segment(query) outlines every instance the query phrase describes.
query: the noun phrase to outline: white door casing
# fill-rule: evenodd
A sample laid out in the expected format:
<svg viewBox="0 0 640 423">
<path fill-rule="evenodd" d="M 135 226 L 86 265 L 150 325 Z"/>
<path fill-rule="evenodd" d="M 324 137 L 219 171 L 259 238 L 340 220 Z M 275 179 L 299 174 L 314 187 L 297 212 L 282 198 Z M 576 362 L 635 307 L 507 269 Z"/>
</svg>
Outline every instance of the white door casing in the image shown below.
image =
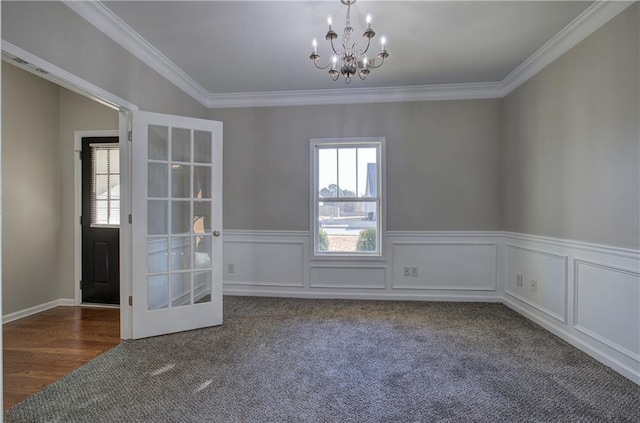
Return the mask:
<svg viewBox="0 0 640 423">
<path fill-rule="evenodd" d="M 135 111 L 133 115 L 132 168 L 132 235 L 133 335 L 134 339 L 222 324 L 222 122 L 145 112 Z"/>
</svg>

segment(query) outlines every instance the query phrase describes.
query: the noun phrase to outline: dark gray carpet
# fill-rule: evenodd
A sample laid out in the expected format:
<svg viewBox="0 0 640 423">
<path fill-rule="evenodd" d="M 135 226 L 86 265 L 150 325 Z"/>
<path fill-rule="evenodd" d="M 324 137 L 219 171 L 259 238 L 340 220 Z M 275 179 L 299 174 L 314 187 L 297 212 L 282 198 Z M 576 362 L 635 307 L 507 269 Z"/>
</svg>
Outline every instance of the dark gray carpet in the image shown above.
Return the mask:
<svg viewBox="0 0 640 423">
<path fill-rule="evenodd" d="M 640 387 L 500 304 L 484 304 L 315 300 L 226 297 L 224 326 L 124 343 L 5 412 L 5 422 L 430 422 L 640 422 Z"/>
</svg>

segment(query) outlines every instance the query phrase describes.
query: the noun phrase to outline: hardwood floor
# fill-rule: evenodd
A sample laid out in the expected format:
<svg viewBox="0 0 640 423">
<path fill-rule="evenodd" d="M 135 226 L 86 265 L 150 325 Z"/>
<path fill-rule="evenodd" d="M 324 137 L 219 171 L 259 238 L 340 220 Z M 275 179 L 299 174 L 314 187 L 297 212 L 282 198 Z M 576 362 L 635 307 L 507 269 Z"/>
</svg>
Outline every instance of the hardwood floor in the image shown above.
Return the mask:
<svg viewBox="0 0 640 423">
<path fill-rule="evenodd" d="M 3 325 L 4 383 L 4 408 L 7 409 L 33 394 L 120 343 L 119 309 L 109 308 L 58 307 Z"/>
</svg>

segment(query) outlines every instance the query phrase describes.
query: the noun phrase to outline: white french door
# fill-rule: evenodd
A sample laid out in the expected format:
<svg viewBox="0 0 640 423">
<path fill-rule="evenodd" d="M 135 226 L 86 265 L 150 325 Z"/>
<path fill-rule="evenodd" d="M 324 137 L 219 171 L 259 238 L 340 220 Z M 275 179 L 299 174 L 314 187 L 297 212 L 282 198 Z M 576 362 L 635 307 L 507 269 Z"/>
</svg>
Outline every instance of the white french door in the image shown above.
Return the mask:
<svg viewBox="0 0 640 423">
<path fill-rule="evenodd" d="M 133 339 L 222 324 L 222 122 L 136 111 L 133 115 L 132 168 L 132 221 Z"/>
</svg>

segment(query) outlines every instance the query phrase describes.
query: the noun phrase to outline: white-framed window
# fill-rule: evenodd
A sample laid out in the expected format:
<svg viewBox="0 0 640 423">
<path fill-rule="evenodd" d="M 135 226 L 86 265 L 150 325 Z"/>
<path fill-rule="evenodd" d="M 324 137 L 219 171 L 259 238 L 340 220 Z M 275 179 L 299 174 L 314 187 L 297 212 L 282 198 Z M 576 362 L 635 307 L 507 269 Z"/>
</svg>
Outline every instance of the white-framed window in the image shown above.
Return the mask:
<svg viewBox="0 0 640 423">
<path fill-rule="evenodd" d="M 382 240 L 384 224 L 384 201 L 385 185 L 384 174 L 385 138 L 342 138 L 340 139 L 311 139 L 312 184 L 311 198 L 313 245 L 313 255 L 317 257 L 380 257 L 382 253 Z"/>
<path fill-rule="evenodd" d="M 90 146 L 92 166 L 91 185 L 91 227 L 118 227 L 120 223 L 120 172 L 119 143 L 92 143 Z"/>
</svg>

